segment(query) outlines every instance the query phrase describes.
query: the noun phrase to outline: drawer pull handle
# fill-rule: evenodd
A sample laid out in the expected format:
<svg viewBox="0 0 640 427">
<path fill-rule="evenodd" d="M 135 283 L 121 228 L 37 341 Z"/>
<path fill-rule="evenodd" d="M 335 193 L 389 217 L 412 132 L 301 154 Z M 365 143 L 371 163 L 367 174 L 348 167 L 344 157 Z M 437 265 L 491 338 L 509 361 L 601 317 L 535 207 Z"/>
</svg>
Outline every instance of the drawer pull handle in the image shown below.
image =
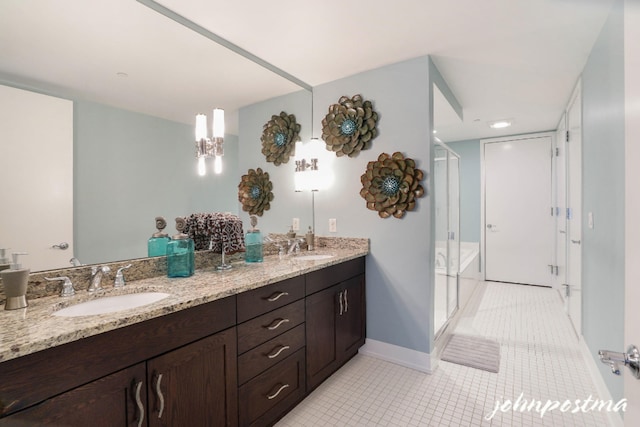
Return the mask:
<svg viewBox="0 0 640 427">
<path fill-rule="evenodd" d="M 282 346 L 274 353 L 267 355 L 267 356 L 269 359 L 273 359 L 279 356 L 281 352 L 289 349 L 290 347 L 286 345 Z"/>
<path fill-rule="evenodd" d="M 287 296 L 289 295 L 288 292 L 279 292 L 272 294 L 273 295 L 268 298 L 267 297 L 267 301 L 272 302 L 276 301 L 283 296 Z"/>
<path fill-rule="evenodd" d="M 285 323 L 289 322 L 289 319 L 285 319 L 287 318 L 283 319 L 277 319 L 272 322 L 269 326 L 264 326 L 269 330 L 274 330 L 281 326 L 284 322 Z"/>
<path fill-rule="evenodd" d="M 271 400 L 275 398 L 285 389 L 289 387 L 289 384 L 285 384 L 281 386 L 274 394 L 270 395 L 267 396 L 268 399 Z"/>
<path fill-rule="evenodd" d="M 343 298 L 343 292 L 340 292 L 339 295 L 339 309 L 340 307 L 339 315 L 342 316 L 344 311 Z"/>
<path fill-rule="evenodd" d="M 135 398 L 136 404 L 138 408 L 139 414 L 138 427 L 141 427 L 144 420 L 144 407 L 141 398 L 141 393 L 142 381 L 138 382 L 135 388 Z"/>
<path fill-rule="evenodd" d="M 156 386 L 156 391 L 158 398 L 160 402 L 160 406 L 159 411 L 158 418 L 161 418 L 163 413 L 164 407 L 164 397 L 160 387 L 163 374 L 159 374 L 157 379 Z"/>
<path fill-rule="evenodd" d="M 345 313 L 348 312 L 348 289 L 345 289 L 343 294 L 344 298 L 345 309 Z"/>
</svg>

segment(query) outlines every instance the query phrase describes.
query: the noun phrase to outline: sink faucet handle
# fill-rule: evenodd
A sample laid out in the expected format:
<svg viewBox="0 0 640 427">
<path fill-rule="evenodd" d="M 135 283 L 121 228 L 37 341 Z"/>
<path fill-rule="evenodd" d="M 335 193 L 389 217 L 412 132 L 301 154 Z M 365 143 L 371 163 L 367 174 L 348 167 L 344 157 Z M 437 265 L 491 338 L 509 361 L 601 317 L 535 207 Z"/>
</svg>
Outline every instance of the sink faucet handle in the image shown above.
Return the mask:
<svg viewBox="0 0 640 427">
<path fill-rule="evenodd" d="M 60 296 L 63 297 L 71 296 L 75 295 L 75 290 L 71 281 L 67 276 L 62 276 L 60 277 L 55 277 L 53 278 L 45 277 L 45 280 L 52 281 L 64 281 L 61 288 Z"/>
<path fill-rule="evenodd" d="M 104 275 L 112 271 L 109 266 L 93 266 L 91 271 L 92 275 L 91 283 L 87 290 L 89 292 L 93 292 L 98 291 L 103 289 L 101 285 L 101 281 Z"/>
<path fill-rule="evenodd" d="M 130 268 L 133 264 L 129 264 L 127 265 L 122 267 L 118 269 L 116 275 L 114 283 L 114 287 L 120 287 L 124 286 L 126 282 L 124 277 L 123 270 Z"/>
</svg>

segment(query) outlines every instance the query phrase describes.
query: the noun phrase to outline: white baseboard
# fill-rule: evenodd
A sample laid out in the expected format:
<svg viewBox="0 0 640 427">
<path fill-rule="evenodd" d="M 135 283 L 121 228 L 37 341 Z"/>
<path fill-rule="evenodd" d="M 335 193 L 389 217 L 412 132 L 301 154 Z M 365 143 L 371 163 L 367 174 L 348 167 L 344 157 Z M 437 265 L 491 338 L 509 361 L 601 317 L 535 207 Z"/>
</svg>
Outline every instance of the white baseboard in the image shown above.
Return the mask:
<svg viewBox="0 0 640 427">
<path fill-rule="evenodd" d="M 373 357 L 413 369 L 430 374 L 433 372 L 436 367 L 437 363 L 433 363 L 430 354 L 371 339 L 367 338 L 364 346 L 359 349 L 359 353 L 364 355 Z"/>
<path fill-rule="evenodd" d="M 613 400 L 609 390 L 605 383 L 603 378 L 599 370 L 595 360 L 591 354 L 591 351 L 588 347 L 582 336 L 579 337 L 579 346 L 589 374 L 594 383 L 599 396 L 601 400 Z M 613 411 L 607 411 L 608 418 L 611 426 L 614 427 L 623 427 L 624 423 L 620 413 Z"/>
</svg>

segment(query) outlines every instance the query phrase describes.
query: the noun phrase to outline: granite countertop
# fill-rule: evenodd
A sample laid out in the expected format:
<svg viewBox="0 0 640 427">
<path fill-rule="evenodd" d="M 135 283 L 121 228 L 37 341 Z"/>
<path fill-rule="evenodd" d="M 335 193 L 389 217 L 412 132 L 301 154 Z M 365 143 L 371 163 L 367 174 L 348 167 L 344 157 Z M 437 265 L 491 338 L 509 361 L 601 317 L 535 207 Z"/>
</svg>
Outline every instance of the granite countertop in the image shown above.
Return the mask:
<svg viewBox="0 0 640 427">
<path fill-rule="evenodd" d="M 211 267 L 197 270 L 190 278 L 170 278 L 163 276 L 131 281 L 122 288 L 113 288 L 112 283 L 106 283 L 105 289 L 94 294 L 87 293 L 83 285 L 75 284 L 77 294 L 72 297 L 49 296 L 30 300 L 27 308 L 9 311 L 0 306 L 0 362 L 9 360 L 42 350 L 192 307 L 263 286 L 366 255 L 368 251 L 368 245 L 340 249 L 326 248 L 308 253 L 313 255 L 330 254 L 335 256 L 327 259 L 311 261 L 298 259 L 294 256 L 281 258 L 275 255 L 265 257 L 264 262 L 250 264 L 243 261 L 232 263 L 233 268 L 225 271 L 218 271 Z M 141 292 L 164 292 L 171 295 L 157 302 L 140 307 L 107 314 L 75 317 L 64 317 L 52 316 L 53 312 L 68 306 L 104 296 L 120 295 Z"/>
</svg>

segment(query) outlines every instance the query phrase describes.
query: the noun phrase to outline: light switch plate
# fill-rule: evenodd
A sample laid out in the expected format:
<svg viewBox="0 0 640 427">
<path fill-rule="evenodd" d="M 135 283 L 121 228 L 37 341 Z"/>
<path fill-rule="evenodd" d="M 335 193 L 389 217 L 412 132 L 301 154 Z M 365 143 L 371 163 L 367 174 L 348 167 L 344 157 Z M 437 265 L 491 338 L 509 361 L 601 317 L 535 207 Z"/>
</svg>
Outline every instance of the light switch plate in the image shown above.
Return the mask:
<svg viewBox="0 0 640 427">
<path fill-rule="evenodd" d="M 292 223 L 292 229 L 295 231 L 299 231 L 300 229 L 300 222 L 299 218 L 293 218 Z"/>
<path fill-rule="evenodd" d="M 594 221 L 593 214 L 592 212 L 588 212 L 588 227 L 589 229 L 593 229 L 594 227 Z"/>
<path fill-rule="evenodd" d="M 329 221 L 329 232 L 333 232 L 333 233 L 337 232 L 337 222 L 335 218 L 330 218 Z"/>
</svg>

